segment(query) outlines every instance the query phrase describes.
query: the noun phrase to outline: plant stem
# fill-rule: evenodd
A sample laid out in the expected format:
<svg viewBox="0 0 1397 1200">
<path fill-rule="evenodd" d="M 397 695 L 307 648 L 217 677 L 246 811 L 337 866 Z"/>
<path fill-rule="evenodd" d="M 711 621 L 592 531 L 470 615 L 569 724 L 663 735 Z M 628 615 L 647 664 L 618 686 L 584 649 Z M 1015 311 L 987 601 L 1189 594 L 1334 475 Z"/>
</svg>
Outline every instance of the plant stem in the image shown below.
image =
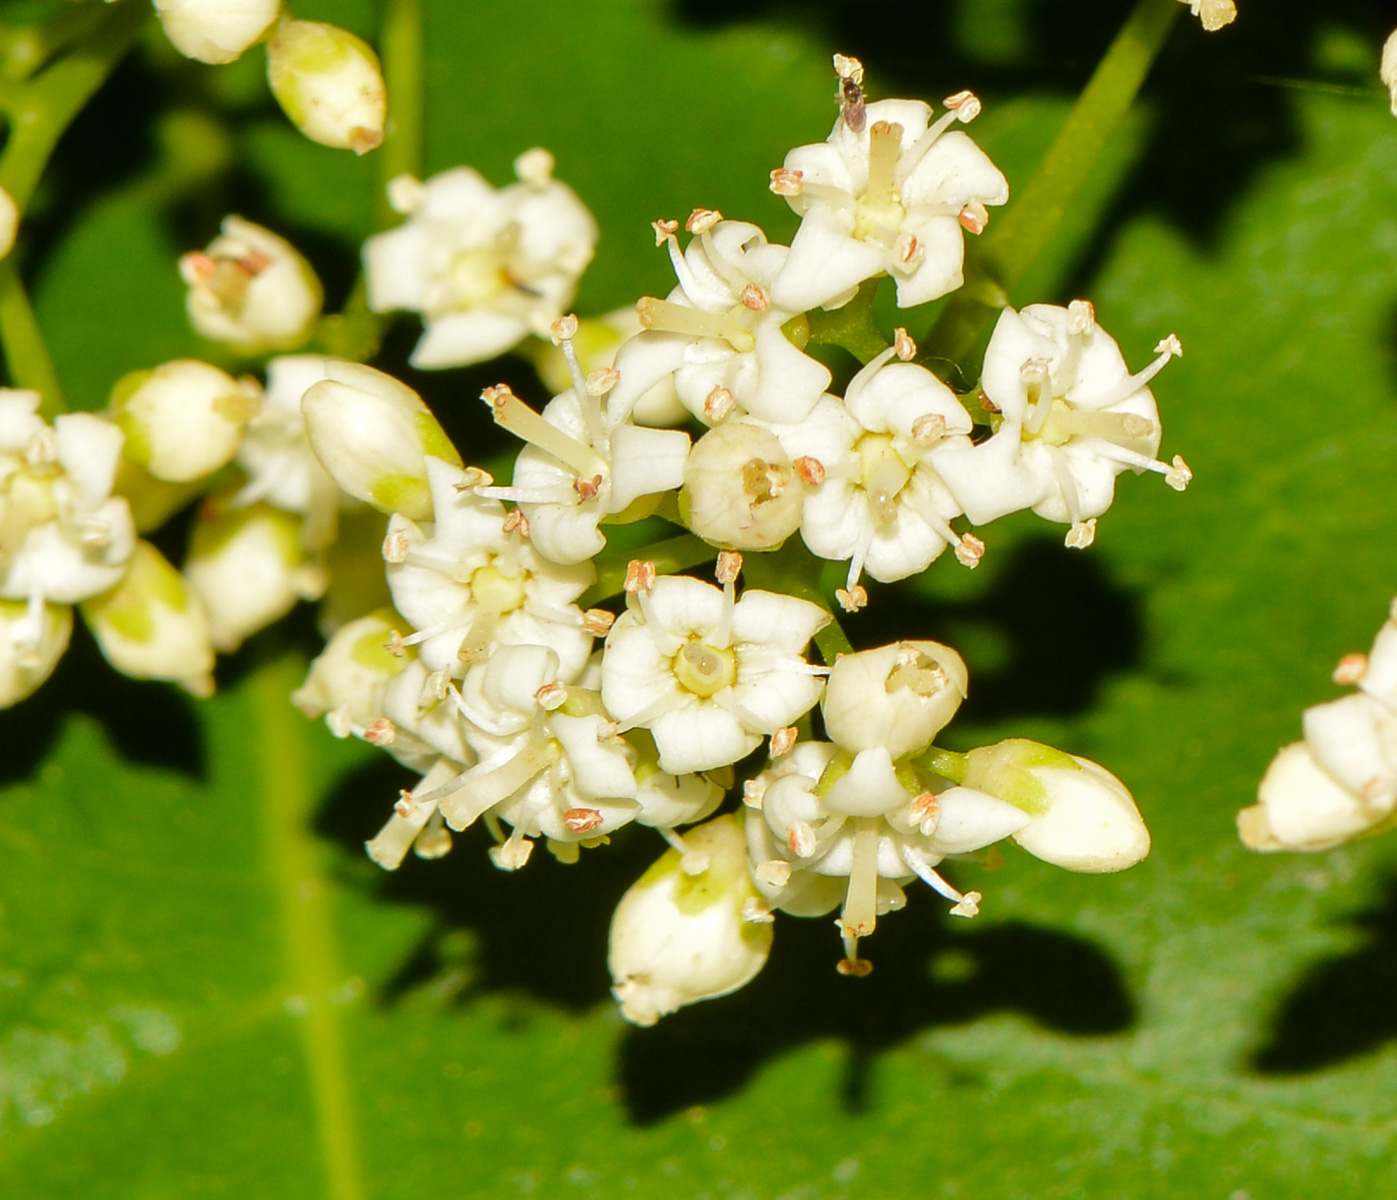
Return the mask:
<svg viewBox="0 0 1397 1200">
<path fill-rule="evenodd" d="M 1005 216 L 989 227 L 973 265 L 968 265 L 966 285 L 956 295 L 927 339 L 928 353 L 960 361 L 973 350 L 981 334 L 1046 247 L 1128 111 L 1181 10 L 1176 0 L 1139 0 L 1082 93 L 1062 129 L 1021 196 Z"/>
<path fill-rule="evenodd" d="M 105 8 L 87 30 L 85 38 L 74 50 L 10 95 L 8 140 L 0 157 L 0 182 L 23 213 L 62 134 L 129 49 L 152 10 L 141 3 L 129 2 Z M 24 288 L 13 256 L 0 263 L 0 343 L 12 383 L 42 392 L 43 414 L 51 418 L 65 408 L 54 367 Z"/>
<path fill-rule="evenodd" d="M 865 365 L 885 349 L 889 344 L 874 320 L 872 307 L 880 279 L 874 278 L 861 285 L 856 296 L 839 309 L 829 311 L 818 309 L 808 313 L 810 341 L 820 344 L 840 346 Z"/>
</svg>

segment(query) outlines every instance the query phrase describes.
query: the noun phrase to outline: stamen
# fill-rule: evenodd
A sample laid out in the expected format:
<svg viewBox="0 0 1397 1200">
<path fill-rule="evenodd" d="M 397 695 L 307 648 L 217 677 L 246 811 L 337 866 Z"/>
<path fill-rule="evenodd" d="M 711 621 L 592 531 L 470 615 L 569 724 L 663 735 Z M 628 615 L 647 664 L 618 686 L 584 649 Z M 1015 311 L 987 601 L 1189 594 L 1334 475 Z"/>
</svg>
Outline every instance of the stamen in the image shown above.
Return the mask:
<svg viewBox="0 0 1397 1200">
<path fill-rule="evenodd" d="M 972 200 L 961 209 L 958 215 L 958 223 L 968 232 L 977 236 L 983 233 L 989 221 L 989 211 L 980 201 Z"/>
<path fill-rule="evenodd" d="M 1344 656 L 1334 670 L 1331 677 L 1334 683 L 1344 685 L 1355 684 L 1362 680 L 1368 671 L 1368 659 L 1365 654 L 1357 653 L 1352 653 Z"/>
<path fill-rule="evenodd" d="M 783 859 L 771 859 L 757 865 L 753 872 L 755 877 L 758 881 L 774 887 L 784 887 L 789 881 L 792 873 L 790 864 Z"/>
<path fill-rule="evenodd" d="M 798 738 L 798 729 L 794 726 L 788 726 L 780 729 L 771 735 L 769 747 L 769 757 L 774 760 L 790 752 L 794 747 Z"/>
<path fill-rule="evenodd" d="M 755 810 L 762 810 L 766 783 L 757 779 L 750 779 L 743 782 L 743 801 L 744 805 Z"/>
<path fill-rule="evenodd" d="M 939 824 L 940 801 L 933 792 L 927 791 L 918 796 L 911 805 L 912 814 L 922 835 L 928 837 L 934 834 Z"/>
<path fill-rule="evenodd" d="M 513 166 L 517 177 L 531 188 L 542 189 L 551 182 L 555 161 L 553 155 L 545 149 L 537 147 L 524 152 L 515 159 Z"/>
<path fill-rule="evenodd" d="M 490 486 L 493 482 L 493 476 L 487 471 L 478 467 L 469 467 L 464 470 L 462 480 L 453 486 L 454 490 L 460 493 L 472 492 L 479 488 Z"/>
<path fill-rule="evenodd" d="M 599 397 L 605 395 L 615 387 L 620 378 L 620 372 L 613 368 L 600 368 L 587 375 L 585 382 L 585 389 L 588 395 Z"/>
<path fill-rule="evenodd" d="M 794 169 L 778 168 L 771 171 L 770 176 L 770 190 L 775 194 L 783 196 L 793 196 L 800 195 L 803 190 L 803 172 Z"/>
<path fill-rule="evenodd" d="M 968 123 L 974 120 L 982 110 L 981 102 L 975 94 L 967 90 L 963 90 L 943 100 L 943 105 L 949 110 L 955 113 L 957 119 L 963 123 Z"/>
<path fill-rule="evenodd" d="M 625 592 L 629 594 L 636 594 L 649 593 L 654 587 L 656 579 L 656 567 L 654 562 L 645 560 L 632 560 L 628 565 L 624 585 Z"/>
<path fill-rule="evenodd" d="M 748 897 L 743 902 L 741 909 L 741 916 L 743 921 L 749 923 L 770 923 L 774 921 L 774 915 L 769 907 L 756 897 Z"/>
<path fill-rule="evenodd" d="M 381 746 L 391 745 L 397 738 L 397 727 L 392 721 L 386 718 L 378 718 L 370 723 L 364 730 L 363 739 L 371 744 Z"/>
<path fill-rule="evenodd" d="M 742 568 L 743 558 L 739 552 L 726 550 L 719 553 L 715 567 L 715 575 L 719 583 L 726 586 L 734 584 Z"/>
<path fill-rule="evenodd" d="M 550 454 L 583 478 L 607 474 L 607 464 L 592 448 L 583 444 L 551 424 L 521 401 L 505 384 L 483 391 L 482 398 L 491 408 L 496 422 L 525 441 Z"/>
<path fill-rule="evenodd" d="M 667 240 L 675 235 L 679 227 L 678 220 L 658 220 L 652 222 L 651 226 L 654 231 L 656 240 L 655 244 L 657 248 L 665 244 Z"/>
<path fill-rule="evenodd" d="M 1068 314 L 1067 333 L 1074 336 L 1083 336 L 1093 331 L 1095 327 L 1094 306 L 1087 300 L 1073 300 L 1068 307 Z"/>
<path fill-rule="evenodd" d="M 517 532 L 519 536 L 527 538 L 530 531 L 528 519 L 522 511 L 516 508 L 508 513 L 502 523 L 502 531 L 507 534 Z"/>
<path fill-rule="evenodd" d="M 918 876 L 942 896 L 954 902 L 954 907 L 950 910 L 952 915 L 972 917 L 978 914 L 978 904 L 983 896 L 978 892 L 961 893 L 950 884 L 933 869 L 924 855 L 908 846 L 899 847 L 901 857 Z"/>
<path fill-rule="evenodd" d="M 948 427 L 945 417 L 939 414 L 925 414 L 915 419 L 911 427 L 912 440 L 918 445 L 925 447 L 933 444 L 945 436 Z"/>
<path fill-rule="evenodd" d="M 642 297 L 635 307 L 643 328 L 700 337 L 724 338 L 729 330 L 730 323 L 725 313 L 710 313 L 673 302 L 650 297 Z"/>
<path fill-rule="evenodd" d="M 1092 408 L 1109 409 L 1147 385 L 1173 357 L 1182 357 L 1182 346 L 1177 337 L 1171 334 L 1156 345 L 1155 352 L 1158 356 L 1155 361 L 1139 372 L 1124 379 L 1100 397 L 1092 397 L 1090 403 Z"/>
<path fill-rule="evenodd" d="M 1097 525 L 1097 518 L 1091 518 L 1086 521 L 1074 523 L 1070 528 L 1064 539 L 1065 546 L 1070 549 L 1086 549 L 1094 543 Z"/>
<path fill-rule="evenodd" d="M 724 218 L 719 210 L 711 210 L 700 208 L 695 208 L 686 222 L 685 228 L 690 234 L 700 235 L 710 230 Z"/>
<path fill-rule="evenodd" d="M 818 488 L 825 480 L 827 473 L 823 464 L 816 458 L 809 456 L 800 456 L 793 461 L 792 465 L 800 479 L 810 487 Z"/>
<path fill-rule="evenodd" d="M 582 619 L 582 630 L 594 637 L 607 635 L 615 621 L 615 616 L 606 610 L 598 608 L 591 608 L 584 613 Z"/>
<path fill-rule="evenodd" d="M 1172 460 L 1170 470 L 1165 473 L 1165 482 L 1175 490 L 1180 492 L 1184 491 L 1192 480 L 1193 474 L 1191 469 L 1181 456 L 1175 455 Z"/>
<path fill-rule="evenodd" d="M 758 285 L 754 283 L 748 283 L 741 291 L 739 299 L 743 306 L 749 310 L 755 312 L 765 311 L 770 305 L 770 301 L 765 291 Z"/>
<path fill-rule="evenodd" d="M 917 355 L 917 344 L 904 327 L 897 327 L 895 331 L 894 350 L 896 357 L 903 362 L 911 361 Z"/>
<path fill-rule="evenodd" d="M 713 388 L 704 401 L 703 410 L 705 420 L 711 425 L 715 425 L 721 422 L 731 411 L 734 406 L 734 398 L 732 393 L 728 388 L 718 385 Z"/>
<path fill-rule="evenodd" d="M 579 326 L 579 321 L 575 314 L 562 315 L 550 325 L 550 336 L 554 345 L 561 345 L 576 336 Z"/>
<path fill-rule="evenodd" d="M 543 684 L 535 693 L 534 698 L 539 706 L 546 711 L 554 711 L 562 706 L 567 700 L 567 687 L 556 682 Z"/>
<path fill-rule="evenodd" d="M 850 587 L 836 589 L 835 598 L 843 610 L 850 613 L 856 612 L 866 607 L 868 603 L 868 595 L 865 588 L 858 584 L 854 584 Z"/>
<path fill-rule="evenodd" d="M 799 858 L 808 858 L 815 853 L 818 844 L 814 828 L 806 821 L 794 821 L 788 826 L 787 837 L 787 844 L 792 854 Z"/>
<path fill-rule="evenodd" d="M 599 810 L 582 807 L 567 810 L 562 817 L 563 824 L 573 833 L 586 833 L 599 827 L 605 823 L 605 818 Z"/>
<path fill-rule="evenodd" d="M 1068 461 L 1064 453 L 1057 447 L 1050 446 L 1046 448 L 1056 481 L 1062 493 L 1069 517 L 1073 525 L 1080 523 L 1080 501 L 1074 478 L 1071 473 Z"/>
<path fill-rule="evenodd" d="M 400 215 L 410 215 L 420 204 L 426 192 L 425 185 L 413 175 L 405 173 L 397 176 L 390 180 L 386 188 L 389 206 Z"/>
<path fill-rule="evenodd" d="M 381 553 L 385 562 L 392 564 L 403 564 L 407 559 L 411 550 L 411 538 L 406 530 L 400 529 L 388 534 L 384 539 L 381 549 Z"/>
</svg>

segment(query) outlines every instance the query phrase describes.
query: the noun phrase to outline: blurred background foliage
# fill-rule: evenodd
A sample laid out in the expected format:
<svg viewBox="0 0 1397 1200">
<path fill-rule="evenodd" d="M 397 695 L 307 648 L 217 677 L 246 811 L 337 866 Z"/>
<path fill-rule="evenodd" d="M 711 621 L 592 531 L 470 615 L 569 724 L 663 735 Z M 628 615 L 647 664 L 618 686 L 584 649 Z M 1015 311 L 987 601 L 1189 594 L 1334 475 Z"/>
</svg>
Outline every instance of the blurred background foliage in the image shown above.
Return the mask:
<svg viewBox="0 0 1397 1200">
<path fill-rule="evenodd" d="M 1124 876 L 1073 878 L 1016 852 L 992 878 L 966 867 L 952 878 L 986 892 L 982 917 L 953 923 L 929 894 L 878 928 L 868 980 L 836 976 L 837 937 L 825 921 L 781 920 L 771 963 L 747 990 L 635 1031 L 613 1012 L 603 957 L 613 903 L 661 847 L 634 828 L 572 869 L 539 860 L 514 877 L 494 871 L 473 834 L 448 859 L 383 874 L 361 854 L 406 775 L 385 759 L 303 722 L 284 699 L 315 647 L 309 618 L 258 639 L 220 669 L 220 694 L 208 704 L 110 674 L 83 637 L 39 696 L 0 718 L 0 1195 L 30 1198 L 618 1196 L 791 1200 L 915 1196 L 1372 1196 L 1394 1178 L 1397 842 L 1376 840 L 1315 857 L 1261 858 L 1240 849 L 1231 824 L 1277 746 L 1298 736 L 1300 708 L 1336 694 L 1327 674 L 1343 652 L 1366 648 L 1397 586 L 1397 127 L 1375 73 L 1394 6 L 1356 1 L 1242 0 L 1238 23 L 1214 36 L 1181 19 L 1135 110 L 1015 301 L 1089 299 L 1134 364 L 1171 330 L 1187 351 L 1157 382 L 1167 453 L 1183 452 L 1197 474 L 1187 495 L 1129 477 L 1085 555 L 1030 518 L 993 526 L 977 573 L 939 562 L 923 580 L 880 591 L 850 633 L 865 644 L 897 632 L 952 641 L 970 662 L 972 696 L 946 738 L 957 749 L 1007 735 L 1034 736 L 1101 761 L 1131 785 L 1156 837 L 1151 859 Z M 731 0 L 521 0 L 506 7 L 425 0 L 425 171 L 469 163 L 503 184 L 519 151 L 544 144 L 604 230 L 577 307 L 595 315 L 668 286 L 647 222 L 706 205 L 788 237 L 794 220 L 765 184 L 789 146 L 823 137 L 833 117 L 831 51 L 863 57 L 874 96 L 978 92 L 987 109 L 972 131 L 1021 191 L 1122 18 L 1113 0 L 741 3 Z M 266 93 L 258 51 L 224 69 L 184 62 L 151 29 L 63 139 L 26 224 L 19 260 L 70 402 L 98 408 L 121 373 L 182 355 L 229 361 L 189 331 L 174 260 L 234 211 L 291 237 L 342 301 L 377 207 L 374 161 L 311 145 L 287 125 Z M 424 376 L 404 366 L 416 331 L 401 322 L 377 360 L 423 392 L 473 456 L 486 452 L 475 394 L 499 377 L 543 399 L 523 360 Z M 303 0 L 294 11 L 377 37 L 376 0 Z M 50 14 L 63 4 L 9 0 L 0 22 Z"/>
</svg>

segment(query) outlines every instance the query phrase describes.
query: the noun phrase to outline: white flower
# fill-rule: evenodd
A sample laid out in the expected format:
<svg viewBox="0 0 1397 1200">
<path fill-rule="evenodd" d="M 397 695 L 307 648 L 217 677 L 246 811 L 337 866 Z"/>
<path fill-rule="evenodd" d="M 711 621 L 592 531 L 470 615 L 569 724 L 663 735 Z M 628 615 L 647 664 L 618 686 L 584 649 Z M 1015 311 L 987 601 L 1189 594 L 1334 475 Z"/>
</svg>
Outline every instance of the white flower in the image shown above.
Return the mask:
<svg viewBox="0 0 1397 1200">
<path fill-rule="evenodd" d="M 761 816 L 748 818 L 747 831 L 755 878 L 768 906 L 801 915 L 817 915 L 843 904 L 839 923 L 847 954 L 839 969 L 845 973 L 864 974 L 870 966 L 857 955 L 857 940 L 874 932 L 877 917 L 906 904 L 901 885 L 919 877 L 954 904 L 953 915 L 976 916 L 980 894 L 958 892 L 933 869 L 947 856 L 972 853 L 1022 829 L 1030 818 L 1013 806 L 970 787 L 954 787 L 947 780 L 902 761 L 895 764 L 884 746 L 853 753 L 831 744 L 817 744 L 796 746 L 800 769 L 774 772 L 757 780 Z"/>
<path fill-rule="evenodd" d="M 376 54 L 365 42 L 339 27 L 319 22 L 282 19 L 268 45 L 268 79 L 271 90 L 291 121 L 309 139 L 334 148 L 349 148 L 362 155 L 382 143 L 386 117 L 386 93 Z"/>
<path fill-rule="evenodd" d="M 198 361 L 185 359 L 168 362 L 151 370 L 132 372 L 120 380 L 112 392 L 110 414 L 126 435 L 124 454 L 156 478 L 172 482 L 188 482 L 208 476 L 229 462 L 238 450 L 247 422 L 259 408 L 260 390 L 253 381 L 239 382 L 214 366 Z"/>
<path fill-rule="evenodd" d="M 439 758 L 423 771 L 416 787 L 411 791 L 402 791 L 393 815 L 374 838 L 364 844 L 370 858 L 385 869 L 394 870 L 400 866 L 410 848 L 420 857 L 432 860 L 441 857 L 451 849 L 452 840 L 441 813 L 434 804 L 416 804 L 414 795 L 430 793 L 461 772 L 460 765 L 447 758 Z"/>
<path fill-rule="evenodd" d="M 276 18 L 280 9 L 280 0 L 154 0 L 154 5 L 167 37 L 183 55 L 212 65 L 232 62 L 260 38 Z"/>
<path fill-rule="evenodd" d="M 204 251 L 185 254 L 179 261 L 180 273 L 189 288 L 185 302 L 193 328 L 205 338 L 230 345 L 248 354 L 298 347 L 310 337 L 323 302 L 323 288 L 309 264 L 283 237 L 232 214 L 223 220 L 220 233 Z"/>
<path fill-rule="evenodd" d="M 1003 312 L 987 347 L 981 388 L 1003 417 L 996 434 L 980 445 L 948 444 L 933 455 L 937 470 L 972 522 L 978 525 L 1026 507 L 1050 520 L 1071 523 L 1067 545 L 1088 546 L 1094 535 L 1095 521 L 1112 503 L 1116 475 L 1127 469 L 1159 472 L 1176 491 L 1185 489 L 1193 474 L 1179 456 L 1169 465 L 1155 458 L 1162 433 L 1154 398 L 1146 385 L 1182 347 L 1172 336 L 1159 343 L 1156 362 L 1132 376 L 1114 340 L 1096 325 L 1091 305 L 1080 300 L 1065 308 L 1041 304 Z"/>
<path fill-rule="evenodd" d="M 316 457 L 343 490 L 386 513 L 400 513 L 414 520 L 431 519 L 431 496 L 426 471 L 426 459 L 431 456 L 460 467 L 460 457 L 427 406 L 413 390 L 387 374 L 364 365 L 328 358 L 324 363 L 325 378 L 308 389 L 300 399 L 308 436 Z"/>
<path fill-rule="evenodd" d="M 889 362 L 895 351 L 891 348 L 871 361 L 849 384 L 844 402 L 826 396 L 804 423 L 772 426 L 810 490 L 805 497 L 800 529 L 803 540 L 813 553 L 824 558 L 850 561 L 846 589 L 839 597 L 846 607 L 861 607 L 860 575 L 866 570 L 875 580 L 894 581 L 922 571 L 949 545 L 955 545 L 957 558 L 968 567 L 977 565 L 984 548 L 977 538 L 957 534 L 949 524 L 961 508 L 935 470 L 936 455 L 951 440 L 969 445 L 970 417 L 951 391 L 924 368 L 909 362 Z"/>
<path fill-rule="evenodd" d="M 380 312 L 406 308 L 423 314 L 425 331 L 410 359 L 417 368 L 449 367 L 484 361 L 505 352 L 530 333 L 543 333 L 571 302 L 580 275 L 592 257 L 598 232 L 591 214 L 568 187 L 552 179 L 552 156 L 537 148 L 521 156 L 514 165 L 520 181 L 497 191 L 469 167 L 454 168 L 423 183 L 406 176 L 393 181 L 389 193 L 394 209 L 410 217 L 404 225 L 367 239 L 363 254 L 370 307 Z"/>
<path fill-rule="evenodd" d="M 720 219 L 717 213 L 698 210 L 688 224 L 695 235 L 682 255 L 669 223 L 658 224 L 680 283 L 665 301 L 646 296 L 636 307 L 645 331 L 621 346 L 615 365 L 621 376 L 611 400 L 624 413 L 671 376 L 678 398 L 691 413 L 708 424 L 717 424 L 732 406 L 767 420 L 799 421 L 807 415 L 830 382 L 830 373 L 823 365 L 801 352 L 782 328 L 808 306 L 784 307 L 771 302 L 772 287 L 786 260 L 788 248 L 769 244 L 758 226 Z M 714 395 L 726 396 L 721 413 L 714 410 Z"/>
<path fill-rule="evenodd" d="M 72 627 L 72 610 L 70 606 L 43 604 L 35 610 L 26 603 L 0 600 L 0 709 L 14 705 L 35 691 L 52 673 L 68 646 Z"/>
<path fill-rule="evenodd" d="M 1193 15 L 1200 17 L 1204 30 L 1215 31 L 1233 22 L 1237 16 L 1234 0 L 1179 0 L 1189 6 Z"/>
<path fill-rule="evenodd" d="M 178 571 L 150 543 L 141 540 L 136 546 L 129 568 L 121 583 L 111 591 L 83 602 L 81 611 L 108 661 L 118 670 L 133 678 L 174 680 L 199 697 L 212 695 L 214 658 L 208 619 L 202 606 Z"/>
<path fill-rule="evenodd" d="M 619 617 L 608 635 L 602 663 L 602 695 L 607 709 L 624 729 L 649 728 L 658 747 L 660 768 L 675 775 L 705 771 L 733 763 L 813 707 L 821 694 L 823 669 L 812 667 L 800 656 L 811 638 L 830 621 L 829 615 L 812 602 L 749 588 L 737 602 L 731 581 L 722 590 L 695 579 L 679 576 L 653 577 L 653 564 L 633 563 L 628 588 L 628 611 Z"/>
<path fill-rule="evenodd" d="M 435 523 L 426 531 L 399 515 L 391 520 L 385 544 L 389 559 L 387 573 L 396 606 L 417 631 L 402 641 L 407 645 L 420 644 L 420 655 L 429 668 L 460 676 L 469 660 L 485 657 L 495 646 L 524 644 L 550 647 L 559 658 L 559 676 L 565 683 L 576 680 L 591 653 L 592 636 L 575 601 L 596 577 L 590 562 L 563 567 L 541 557 L 498 501 L 476 495 L 469 489 L 467 473 L 432 458 L 427 467 L 434 499 Z"/>
<path fill-rule="evenodd" d="M 686 842 L 708 862 L 703 872 L 686 873 L 679 850 L 671 849 L 632 886 L 621 900 L 611 923 L 608 958 L 614 985 L 612 990 L 627 1020 L 645 1027 L 683 1006 L 730 993 L 745 985 L 760 971 L 769 953 L 773 932 L 770 924 L 744 920 L 744 907 L 758 900 L 748 874 L 739 819 L 722 816 L 686 834 Z"/>
<path fill-rule="evenodd" d="M 985 206 L 1005 204 L 1009 194 L 1005 178 L 966 134 L 946 131 L 953 122 L 971 120 L 980 110 L 979 102 L 967 92 L 947 99 L 948 113 L 929 126 L 931 108 L 920 101 L 887 100 L 845 107 L 826 142 L 793 148 L 772 183 L 803 219 L 785 266 L 771 293 L 775 303 L 794 311 L 843 305 L 862 281 L 887 271 L 896 283 L 899 307 L 928 303 L 962 285 L 963 227 L 978 233 L 989 217 Z"/>
<path fill-rule="evenodd" d="M 805 497 L 803 482 L 775 433 L 751 420 L 732 419 L 705 433 L 691 449 L 683 471 L 683 486 L 678 505 L 684 522 L 693 533 L 716 546 L 740 550 L 767 550 L 776 548 L 800 527 Z"/>
<path fill-rule="evenodd" d="M 598 391 L 607 382 L 578 379 L 573 388 L 555 397 L 539 415 L 525 405 L 504 384 L 486 390 L 482 397 L 491 407 L 496 421 L 528 443 L 517 458 L 510 487 L 479 487 L 479 495 L 516 502 L 527 523 L 530 538 L 541 554 L 559 564 L 578 564 L 596 555 L 607 542 L 599 526 L 604 518 L 630 519 L 650 515 L 663 493 L 680 487 L 691 444 L 683 431 L 650 429 L 612 418 L 610 407 L 603 409 Z"/>
<path fill-rule="evenodd" d="M 305 683 L 290 696 L 294 705 L 309 718 L 336 714 L 330 721 L 332 729 L 341 734 L 364 730 L 383 715 L 385 687 L 408 665 L 407 656 L 390 652 L 386 645 L 394 631 L 396 613 L 380 611 L 347 623 L 338 630 L 311 665 Z"/>
<path fill-rule="evenodd" d="M 40 396 L 34 392 L 0 388 L 0 600 L 25 600 L 34 614 L 33 643 L 40 643 L 39 618 L 45 602 L 73 604 L 114 587 L 125 573 L 137 539 L 127 500 L 110 495 L 125 435 L 112 421 L 89 413 L 64 414 L 50 426 L 38 415 Z"/>
<path fill-rule="evenodd" d="M 1346 655 L 1334 673 L 1335 682 L 1357 684 L 1360 691 L 1305 710 L 1303 718 L 1304 740 L 1280 750 L 1260 784 L 1258 804 L 1239 812 L 1237 820 L 1241 840 L 1254 850 L 1322 850 L 1389 825 L 1397 806 L 1397 606 L 1395 602 L 1368 655 Z"/>
<path fill-rule="evenodd" d="M 962 657 L 949 647 L 935 642 L 906 640 L 863 652 L 840 655 L 831 670 L 822 704 L 826 732 L 833 741 L 853 753 L 881 746 L 896 760 L 921 753 L 952 718 L 968 692 L 968 673 Z"/>
<path fill-rule="evenodd" d="M 313 354 L 276 357 L 267 364 L 267 383 L 260 410 L 248 425 L 235 460 L 248 479 L 232 502 L 239 505 L 262 502 L 303 517 L 302 540 L 307 549 L 321 549 L 335 537 L 339 509 L 355 502 L 337 486 L 311 447 L 301 400 L 311 387 L 327 378 L 328 371 L 335 360 Z"/>
<path fill-rule="evenodd" d="M 1131 796 L 1121 781 L 1093 762 L 1026 739 L 1010 739 L 971 751 L 967 755 L 963 784 L 1009 802 L 1033 819 L 1011 837 L 1034 856 L 1074 872 L 1101 873 L 1120 871 L 1140 862 L 1150 851 L 1150 837 Z"/>
</svg>

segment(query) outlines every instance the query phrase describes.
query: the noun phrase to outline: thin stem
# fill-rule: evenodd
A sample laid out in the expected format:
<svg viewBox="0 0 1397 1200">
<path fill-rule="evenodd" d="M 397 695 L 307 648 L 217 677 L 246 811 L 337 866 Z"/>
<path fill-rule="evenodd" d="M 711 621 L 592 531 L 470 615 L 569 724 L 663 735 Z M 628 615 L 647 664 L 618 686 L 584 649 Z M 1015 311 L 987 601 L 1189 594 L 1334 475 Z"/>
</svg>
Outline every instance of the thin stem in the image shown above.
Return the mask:
<svg viewBox="0 0 1397 1200">
<path fill-rule="evenodd" d="M 967 264 L 967 282 L 942 315 L 926 341 L 928 353 L 961 361 L 974 347 L 983 332 L 1051 240 L 1130 107 L 1181 10 L 1176 0 L 1139 0 L 1099 65 L 1034 176 L 1004 217 L 990 225 L 973 264 Z"/>
<path fill-rule="evenodd" d="M 13 257 L 0 261 L 0 343 L 3 347 L 8 376 L 12 386 L 38 391 L 42 397 L 41 414 L 49 420 L 65 411 L 66 407 L 54 366 Z"/>
<path fill-rule="evenodd" d="M 820 344 L 841 346 L 865 365 L 885 349 L 889 344 L 874 320 L 872 308 L 879 281 L 875 278 L 862 284 L 854 298 L 840 308 L 832 311 L 816 310 L 807 313 L 810 341 Z"/>
</svg>

